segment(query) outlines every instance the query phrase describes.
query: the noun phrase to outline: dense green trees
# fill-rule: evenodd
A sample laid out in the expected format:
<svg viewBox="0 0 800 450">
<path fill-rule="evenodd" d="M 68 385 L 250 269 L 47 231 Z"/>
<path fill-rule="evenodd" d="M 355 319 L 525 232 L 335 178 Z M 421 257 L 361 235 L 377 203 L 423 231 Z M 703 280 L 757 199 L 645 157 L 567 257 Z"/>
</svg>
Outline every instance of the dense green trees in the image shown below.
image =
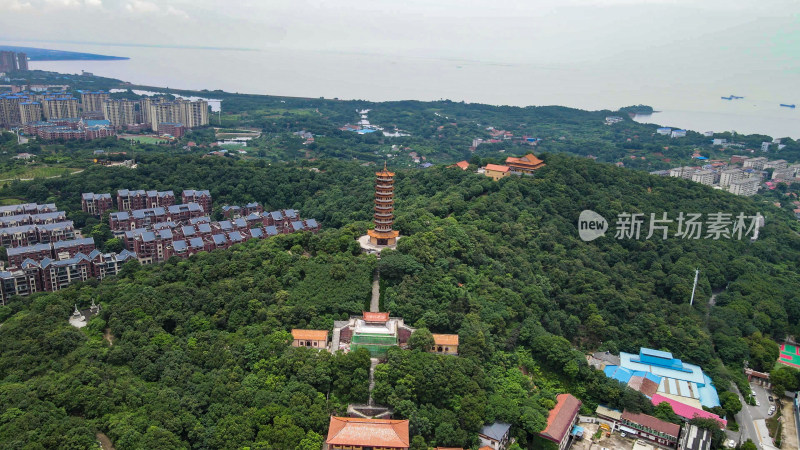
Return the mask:
<svg viewBox="0 0 800 450">
<path fill-rule="evenodd" d="M 373 268 L 381 269 L 384 308 L 414 327 L 460 335 L 459 357 L 393 349 L 376 371 L 374 399 L 410 419 L 417 444 L 470 446 L 480 425 L 498 420 L 512 423 L 515 437 L 524 445 L 531 445 L 558 393 L 571 392 L 584 402 L 584 413 L 600 404 L 652 413 L 648 399 L 589 368 L 583 354 L 596 349 L 635 351 L 642 345 L 668 350 L 688 362 L 703 365 L 723 392 L 745 359 L 752 367 L 771 369 L 777 357 L 775 340 L 797 332 L 800 241 L 779 211 L 681 180 L 660 178 L 560 155 L 543 155 L 548 165 L 533 177 L 509 177 L 498 182 L 460 170 L 442 168 L 397 172 L 397 227 L 405 237 L 380 259 L 361 254 L 354 239 L 363 233 L 371 216 L 373 169 L 335 161 L 316 161 L 317 173 L 303 166 L 180 156 L 142 155 L 139 170 L 91 168 L 80 177 L 11 184 L 0 195 L 39 201 L 54 199 L 74 216 L 81 191 L 107 192 L 119 188 L 209 188 L 217 205 L 258 200 L 268 209 L 292 207 L 322 222 L 323 233 L 286 235 L 154 266 L 127 265 L 118 278 L 79 284 L 61 292 L 16 299 L 0 310 L 0 443 L 27 441 L 43 445 L 63 435 L 78 447 L 100 429 L 121 449 L 163 445 L 177 447 L 309 448 L 318 444 L 331 413 L 342 413 L 348 403 L 367 401 L 369 357 L 365 352 L 334 355 L 290 347 L 287 331 L 294 327 L 330 329 L 334 322 L 367 309 Z M 768 217 L 759 240 L 614 239 L 614 219 L 618 213 L 739 212 L 760 212 Z M 580 241 L 575 223 L 581 210 L 590 208 L 610 220 L 609 235 L 591 242 Z M 87 306 L 93 297 L 103 305 L 103 312 L 80 331 L 66 324 L 72 305 Z M 702 268 L 695 304 L 687 305 L 695 267 Z M 106 230 L 92 218 L 84 218 L 87 234 L 102 237 Z M 42 417 L 36 434 L 25 413 L 38 410 Z M 716 307 L 707 304 L 712 290 L 719 291 Z"/>
</svg>

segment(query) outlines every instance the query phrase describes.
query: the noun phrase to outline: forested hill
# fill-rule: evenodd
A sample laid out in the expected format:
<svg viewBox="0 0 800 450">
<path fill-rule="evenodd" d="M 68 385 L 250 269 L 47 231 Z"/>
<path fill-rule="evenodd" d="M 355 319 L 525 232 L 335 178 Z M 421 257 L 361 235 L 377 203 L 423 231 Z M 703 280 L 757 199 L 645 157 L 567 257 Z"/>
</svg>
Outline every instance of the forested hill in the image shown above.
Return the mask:
<svg viewBox="0 0 800 450">
<path fill-rule="evenodd" d="M 778 208 L 673 178 L 662 178 L 560 155 L 542 155 L 548 165 L 533 177 L 507 177 L 497 182 L 476 174 L 445 167 L 397 172 L 397 226 L 404 236 L 395 252 L 386 252 L 380 261 L 360 253 L 354 240 L 369 225 L 374 169 L 337 161 L 317 161 L 318 172 L 294 165 L 239 162 L 224 159 L 143 155 L 137 170 L 92 167 L 79 176 L 13 184 L 0 191 L 0 196 L 57 202 L 93 231 L 102 229 L 77 211 L 81 191 L 107 192 L 116 189 L 210 188 L 216 206 L 255 200 L 270 208 L 295 208 L 322 221 L 323 233 L 278 236 L 155 266 L 127 265 L 118 278 L 75 285 L 64 291 L 17 299 L 0 310 L 0 447 L 34 446 L 80 448 L 91 446 L 98 430 L 109 436 L 117 448 L 202 448 L 319 449 L 331 413 L 343 414 L 347 403 L 366 401 L 369 363 L 368 353 L 330 354 L 289 347 L 287 330 L 296 327 L 330 328 L 335 321 L 368 308 L 372 269 L 380 263 L 384 309 L 402 317 L 412 326 L 460 334 L 460 357 L 396 350 L 376 372 L 375 401 L 394 407 L 397 416 L 411 418 L 411 432 L 431 446 L 471 446 L 482 423 L 507 421 L 522 447 L 530 446 L 558 392 L 571 392 L 582 400 L 587 413 L 599 403 L 653 413 L 647 399 L 588 368 L 583 352 L 599 349 L 635 351 L 642 345 L 670 351 L 683 360 L 704 366 L 721 392 L 740 379 L 743 359 L 758 369 L 772 369 L 778 353 L 775 339 L 800 332 L 800 240 L 791 218 Z M 621 212 L 662 213 L 762 213 L 767 219 L 758 239 L 643 239 L 614 239 L 614 219 Z M 610 220 L 607 236 L 585 243 L 578 237 L 577 218 L 583 209 L 592 209 Z M 93 297 L 103 305 L 102 313 L 80 331 L 66 323 L 74 304 L 86 308 Z M 687 305 L 696 267 L 702 269 L 694 307 Z M 708 311 L 711 290 L 726 288 Z"/>
</svg>

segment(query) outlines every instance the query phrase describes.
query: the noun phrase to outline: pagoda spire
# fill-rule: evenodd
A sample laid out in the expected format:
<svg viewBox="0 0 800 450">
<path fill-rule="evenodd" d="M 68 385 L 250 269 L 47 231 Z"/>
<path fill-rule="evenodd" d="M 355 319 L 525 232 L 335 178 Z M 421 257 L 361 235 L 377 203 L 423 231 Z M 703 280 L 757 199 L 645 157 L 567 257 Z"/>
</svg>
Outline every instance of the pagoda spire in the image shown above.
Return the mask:
<svg viewBox="0 0 800 450">
<path fill-rule="evenodd" d="M 373 219 L 374 229 L 368 231 L 369 240 L 371 244 L 378 246 L 394 246 L 400 233 L 392 229 L 394 218 L 394 173 L 388 171 L 387 163 L 385 160 L 383 170 L 375 173 L 376 177 L 375 188 L 374 213 Z"/>
</svg>

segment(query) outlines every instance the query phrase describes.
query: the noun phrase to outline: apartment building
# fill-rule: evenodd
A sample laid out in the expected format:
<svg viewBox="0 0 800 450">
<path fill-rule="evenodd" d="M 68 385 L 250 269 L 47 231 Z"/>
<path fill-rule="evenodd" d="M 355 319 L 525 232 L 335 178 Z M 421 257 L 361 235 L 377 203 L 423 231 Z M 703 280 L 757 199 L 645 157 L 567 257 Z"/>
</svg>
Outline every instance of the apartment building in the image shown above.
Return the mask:
<svg viewBox="0 0 800 450">
<path fill-rule="evenodd" d="M 698 170 L 692 174 L 691 179 L 692 181 L 706 185 L 711 185 L 714 183 L 715 173 L 713 170 Z"/>
<path fill-rule="evenodd" d="M 744 161 L 743 162 L 743 168 L 750 168 L 756 170 L 760 170 L 764 169 L 765 164 L 767 164 L 768 160 L 766 157 L 758 157 L 756 158 L 750 158 Z"/>
<path fill-rule="evenodd" d="M 742 179 L 731 183 L 728 191 L 736 195 L 747 196 L 752 196 L 757 193 L 760 182 L 759 178 L 749 178 L 745 179 Z"/>
<path fill-rule="evenodd" d="M 19 102 L 19 123 L 23 125 L 30 123 L 41 121 L 42 115 L 42 106 L 40 102 L 29 101 Z"/>
<path fill-rule="evenodd" d="M 140 111 L 140 102 L 126 99 L 108 99 L 103 101 L 101 108 L 104 118 L 110 122 L 112 126 L 117 129 L 121 129 L 131 125 L 137 124 L 142 122 Z"/>
<path fill-rule="evenodd" d="M 113 209 L 113 200 L 110 193 L 97 194 L 93 193 L 83 193 L 81 202 L 83 211 L 94 216 L 101 216 L 106 212 Z"/>
<path fill-rule="evenodd" d="M 102 112 L 103 108 L 104 102 L 110 98 L 110 93 L 103 91 L 80 91 L 80 96 L 83 113 L 92 112 Z"/>
<path fill-rule="evenodd" d="M 211 195 L 209 190 L 198 190 L 188 189 L 182 191 L 182 203 L 186 204 L 191 203 L 198 203 L 202 207 L 206 214 L 210 214 L 212 210 L 212 200 Z"/>
<path fill-rule="evenodd" d="M 719 185 L 724 188 L 729 187 L 733 183 L 741 180 L 745 178 L 746 174 L 740 169 L 728 169 L 722 171 L 720 175 L 720 180 Z"/>
<path fill-rule="evenodd" d="M 52 96 L 47 96 L 41 101 L 43 114 L 46 120 L 58 119 L 61 118 L 74 118 L 79 117 L 78 108 L 78 100 L 68 95 L 56 95 Z"/>
</svg>

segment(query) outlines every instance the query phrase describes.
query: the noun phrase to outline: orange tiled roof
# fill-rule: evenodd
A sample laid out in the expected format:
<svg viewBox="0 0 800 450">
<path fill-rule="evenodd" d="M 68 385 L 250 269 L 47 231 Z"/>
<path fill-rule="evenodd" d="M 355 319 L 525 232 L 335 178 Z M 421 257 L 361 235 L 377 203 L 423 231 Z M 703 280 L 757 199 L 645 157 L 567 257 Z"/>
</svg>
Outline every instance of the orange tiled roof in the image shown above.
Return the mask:
<svg viewBox="0 0 800 450">
<path fill-rule="evenodd" d="M 363 319 L 368 322 L 387 322 L 389 319 L 389 312 L 368 312 L 364 311 L 363 314 Z"/>
<path fill-rule="evenodd" d="M 492 164 L 487 164 L 485 169 L 488 170 L 500 172 L 506 172 L 510 171 L 508 166 Z"/>
<path fill-rule="evenodd" d="M 372 419 L 339 417 L 331 416 L 326 443 L 330 445 L 378 447 L 389 447 L 408 448 L 410 444 L 409 435 L 409 420 Z"/>
<path fill-rule="evenodd" d="M 515 164 L 521 166 L 532 168 L 536 168 L 544 165 L 544 162 L 531 153 L 524 156 L 520 158 L 513 157 L 509 157 L 505 160 L 507 164 Z"/>
<path fill-rule="evenodd" d="M 459 336 L 456 334 L 433 334 L 433 338 L 436 345 L 452 345 L 457 346 L 459 343 Z"/>
<path fill-rule="evenodd" d="M 550 412 L 547 421 L 547 426 L 540 434 L 542 437 L 557 443 L 561 442 L 564 436 L 569 430 L 572 423 L 579 411 L 581 404 L 579 400 L 570 394 L 561 394 L 556 397 L 557 401 L 556 405 Z"/>
<path fill-rule="evenodd" d="M 293 339 L 300 340 L 327 340 L 328 332 L 327 330 L 296 329 L 292 329 L 291 332 Z"/>
<path fill-rule="evenodd" d="M 469 164 L 466 160 L 456 163 L 455 165 L 463 170 L 467 170 L 469 166 Z"/>
</svg>

